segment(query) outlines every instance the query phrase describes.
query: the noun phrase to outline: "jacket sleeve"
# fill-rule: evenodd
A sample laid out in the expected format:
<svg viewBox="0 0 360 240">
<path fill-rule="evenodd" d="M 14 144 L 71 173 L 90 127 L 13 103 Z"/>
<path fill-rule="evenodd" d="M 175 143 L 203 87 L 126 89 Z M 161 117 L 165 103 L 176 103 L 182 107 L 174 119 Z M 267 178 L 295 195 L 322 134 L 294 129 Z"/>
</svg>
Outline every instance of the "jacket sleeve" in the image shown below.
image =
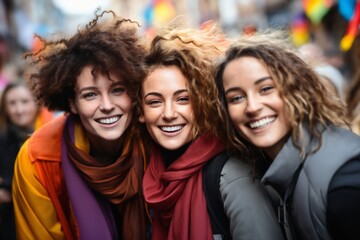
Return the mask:
<svg viewBox="0 0 360 240">
<path fill-rule="evenodd" d="M 28 148 L 29 140 L 23 145 L 19 152 L 15 163 L 12 190 L 12 194 L 14 206 L 17 239 L 65 239 L 64 235 L 61 229 L 61 225 L 57 218 L 56 211 L 45 189 L 40 182 L 37 173 L 35 166 L 30 161 Z"/>
<path fill-rule="evenodd" d="M 283 239 L 282 231 L 277 221 L 277 217 L 271 201 L 265 188 L 261 182 L 257 180 L 253 180 L 251 169 L 248 165 L 235 158 L 230 158 L 223 168 L 222 172 L 222 176 L 220 180 L 220 190 L 224 205 L 225 212 L 230 221 L 230 229 L 233 239 L 260 240 L 278 240 Z"/>
</svg>

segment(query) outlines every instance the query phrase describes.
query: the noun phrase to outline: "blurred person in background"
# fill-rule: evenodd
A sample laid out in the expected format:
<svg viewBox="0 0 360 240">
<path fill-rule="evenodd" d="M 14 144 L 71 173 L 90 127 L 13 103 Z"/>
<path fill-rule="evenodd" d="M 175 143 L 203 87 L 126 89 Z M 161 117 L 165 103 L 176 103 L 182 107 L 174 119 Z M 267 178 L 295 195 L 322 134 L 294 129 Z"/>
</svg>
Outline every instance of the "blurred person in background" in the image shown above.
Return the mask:
<svg viewBox="0 0 360 240">
<path fill-rule="evenodd" d="M 13 206 L 11 196 L 11 183 L 13 175 L 14 165 L 16 157 L 21 146 L 30 135 L 43 124 L 51 120 L 53 115 L 45 110 L 41 110 L 28 86 L 23 83 L 9 83 L 5 88 L 2 93 L 0 105 L 0 239 L 15 239 L 15 228 Z"/>
<path fill-rule="evenodd" d="M 356 133 L 360 135 L 360 71 L 358 71 L 351 83 L 349 87 L 349 90 L 347 96 L 347 107 L 350 119 L 351 119 L 352 123 L 352 130 Z"/>
<path fill-rule="evenodd" d="M 355 40 L 353 46 L 351 50 L 353 55 L 354 72 L 353 76 L 346 93 L 346 101 L 348 112 L 351 122 L 352 126 L 352 130 L 356 133 L 360 135 L 360 67 L 360 36 L 358 36 Z"/>
<path fill-rule="evenodd" d="M 340 70 L 328 63 L 327 59 L 322 48 L 318 44 L 314 43 L 308 43 L 299 47 L 299 51 L 304 60 L 313 68 L 327 88 L 335 95 L 345 102 L 345 91 L 347 87 L 347 82 Z"/>
<path fill-rule="evenodd" d="M 131 20 L 121 18 L 111 11 L 105 11 L 76 32 L 72 37 L 53 40 L 42 39 L 44 48 L 38 52 L 27 55 L 31 61 L 27 72 L 28 80 L 37 99 L 45 106 L 52 110 L 60 111 L 65 113 L 38 130 L 25 142 L 20 150 L 15 164 L 12 193 L 14 203 L 17 238 L 22 239 L 116 239 L 139 240 L 146 239 L 148 219 L 145 202 L 142 193 L 142 178 L 145 166 L 144 148 L 136 126 L 134 95 L 134 88 L 144 76 L 143 61 L 146 51 L 143 37 L 139 33 L 139 25 Z"/>
</svg>

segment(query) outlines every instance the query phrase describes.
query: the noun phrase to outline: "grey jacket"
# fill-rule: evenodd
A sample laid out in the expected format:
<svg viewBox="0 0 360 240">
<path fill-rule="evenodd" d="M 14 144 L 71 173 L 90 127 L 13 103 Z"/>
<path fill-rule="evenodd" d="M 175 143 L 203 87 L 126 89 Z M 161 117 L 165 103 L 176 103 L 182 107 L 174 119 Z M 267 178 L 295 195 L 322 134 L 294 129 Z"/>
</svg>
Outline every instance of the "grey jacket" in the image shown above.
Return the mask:
<svg viewBox="0 0 360 240">
<path fill-rule="evenodd" d="M 220 191 L 224 205 L 224 210 L 230 221 L 230 229 L 233 239 L 252 240 L 279 240 L 283 239 L 282 233 L 277 221 L 277 217 L 268 194 L 262 183 L 257 180 L 254 182 L 250 167 L 236 158 L 229 158 L 222 169 L 220 183 Z"/>
<path fill-rule="evenodd" d="M 290 137 L 263 177 L 262 182 L 276 190 L 282 198 L 293 176 L 301 161 L 305 161 L 294 189 L 293 198 L 293 206 L 291 214 L 296 232 L 297 239 L 309 239 L 313 240 L 320 239 L 331 239 L 326 226 L 326 214 L 327 198 L 329 183 L 336 172 L 341 166 L 352 158 L 360 153 L 360 136 L 357 135 L 345 129 L 332 126 L 322 130 L 322 146 L 317 152 L 310 154 L 301 159 L 299 150 L 295 147 Z M 304 143 L 308 150 L 315 144 L 310 138 L 308 133 L 305 133 L 305 138 Z"/>
</svg>

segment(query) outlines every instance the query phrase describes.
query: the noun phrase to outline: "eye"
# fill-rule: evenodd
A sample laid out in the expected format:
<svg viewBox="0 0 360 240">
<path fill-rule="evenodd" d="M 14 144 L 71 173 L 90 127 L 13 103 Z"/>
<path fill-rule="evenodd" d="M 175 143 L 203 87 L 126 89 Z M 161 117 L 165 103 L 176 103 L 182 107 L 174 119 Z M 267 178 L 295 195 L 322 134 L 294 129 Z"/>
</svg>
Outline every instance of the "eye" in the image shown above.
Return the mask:
<svg viewBox="0 0 360 240">
<path fill-rule="evenodd" d="M 189 97 L 185 96 L 184 96 L 177 98 L 177 101 L 183 103 L 188 103 L 189 101 Z"/>
<path fill-rule="evenodd" d="M 121 94 L 127 91 L 126 90 L 126 89 L 121 87 L 117 87 L 113 89 L 112 92 L 117 94 Z"/>
<path fill-rule="evenodd" d="M 268 93 L 272 92 L 272 91 L 274 88 L 274 86 L 264 86 L 266 87 L 262 87 L 260 91 L 260 92 L 265 94 Z"/>
<path fill-rule="evenodd" d="M 85 100 L 90 100 L 95 98 L 97 95 L 95 92 L 88 92 L 83 94 L 82 93 L 82 98 L 87 99 Z"/>
<path fill-rule="evenodd" d="M 30 102 L 30 100 L 28 99 L 23 99 L 21 102 L 24 104 L 26 104 Z"/>
<path fill-rule="evenodd" d="M 237 95 L 227 98 L 227 102 L 230 103 L 240 103 L 244 101 L 245 100 L 245 96 L 241 95 Z"/>
<path fill-rule="evenodd" d="M 157 107 L 158 106 L 162 103 L 160 99 L 149 99 L 151 100 L 146 100 L 145 103 L 147 105 L 149 105 L 153 107 Z"/>
</svg>

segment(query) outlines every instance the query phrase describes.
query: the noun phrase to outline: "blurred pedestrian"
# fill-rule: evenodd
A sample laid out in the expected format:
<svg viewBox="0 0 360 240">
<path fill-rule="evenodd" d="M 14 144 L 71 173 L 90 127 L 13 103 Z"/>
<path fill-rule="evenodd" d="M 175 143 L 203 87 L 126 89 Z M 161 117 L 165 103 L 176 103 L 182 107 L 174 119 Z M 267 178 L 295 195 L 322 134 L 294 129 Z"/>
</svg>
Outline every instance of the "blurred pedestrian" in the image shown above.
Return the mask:
<svg viewBox="0 0 360 240">
<path fill-rule="evenodd" d="M 350 119 L 351 120 L 352 130 L 359 135 L 360 135 L 360 70 L 359 70 L 355 73 L 354 77 L 349 85 L 349 87 L 346 99 L 347 107 Z"/>
<path fill-rule="evenodd" d="M 33 132 L 36 128 L 36 122 L 43 124 L 50 120 L 50 117 L 41 118 L 41 110 L 30 90 L 24 83 L 9 83 L 5 88 L 2 93 L 0 105 L 0 188 L 0 239 L 15 239 L 15 226 L 13 205 L 11 195 L 11 183 L 13 175 L 15 159 L 20 148 L 24 142 Z"/>
</svg>

